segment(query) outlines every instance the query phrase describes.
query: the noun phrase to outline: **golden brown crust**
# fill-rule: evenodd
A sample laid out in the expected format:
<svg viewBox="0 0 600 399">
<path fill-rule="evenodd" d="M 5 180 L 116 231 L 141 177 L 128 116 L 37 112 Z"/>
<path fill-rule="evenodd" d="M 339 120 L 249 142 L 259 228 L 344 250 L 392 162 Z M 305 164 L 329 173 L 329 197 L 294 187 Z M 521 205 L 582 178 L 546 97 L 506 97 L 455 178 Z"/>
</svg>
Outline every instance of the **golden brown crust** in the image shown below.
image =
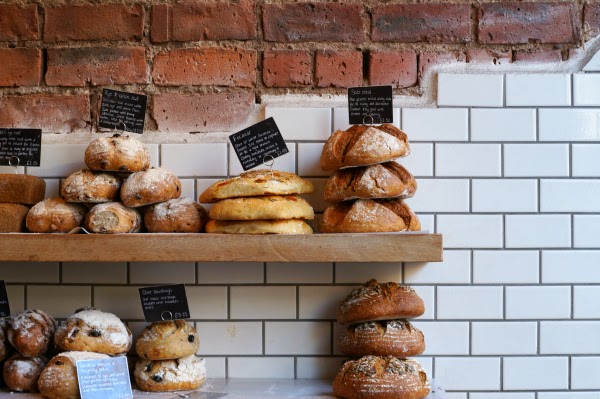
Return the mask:
<svg viewBox="0 0 600 399">
<path fill-rule="evenodd" d="M 144 223 L 147 230 L 152 233 L 200 233 L 208 220 L 208 213 L 203 206 L 187 198 L 179 198 L 150 206 L 144 214 Z"/>
<path fill-rule="evenodd" d="M 154 392 L 163 392 L 181 390 L 192 390 L 197 388 L 203 384 L 206 378 L 205 361 L 195 355 L 191 355 L 180 359 L 170 360 L 160 360 L 156 361 L 141 359 L 137 362 L 134 373 L 136 384 L 140 390 Z"/>
<path fill-rule="evenodd" d="M 108 173 L 96 172 L 85 169 L 76 172 L 67 177 L 63 182 L 61 186 L 61 195 L 67 202 L 90 203 L 101 203 L 113 201 L 118 198 L 122 180 L 120 177 Z"/>
<path fill-rule="evenodd" d="M 194 327 L 182 320 L 172 320 L 152 323 L 145 328 L 138 338 L 135 345 L 136 352 L 142 359 L 159 360 L 176 359 L 194 354 L 198 351 L 199 345 L 199 337 L 197 332 Z"/>
<path fill-rule="evenodd" d="M 102 171 L 135 172 L 149 169 L 150 163 L 150 157 L 148 149 L 141 141 L 129 136 L 122 136 L 118 134 L 111 137 L 101 137 L 91 142 L 87 147 L 84 158 L 86 164 L 91 170 Z"/>
<path fill-rule="evenodd" d="M 4 363 L 3 370 L 3 374 L 4 382 L 11 391 L 22 392 L 38 392 L 38 387 L 37 385 L 39 377 L 47 362 L 47 359 L 40 357 L 25 357 L 21 355 L 15 354 Z"/>
<path fill-rule="evenodd" d="M 167 169 L 159 168 L 152 168 L 146 171 L 142 171 L 131 174 L 124 182 L 121 188 L 121 201 L 128 207 L 133 208 L 167 201 L 171 199 L 179 198 L 181 194 L 181 182 L 177 176 Z"/>
<path fill-rule="evenodd" d="M 108 234 L 141 232 L 142 218 L 141 214 L 137 209 L 129 208 L 118 202 L 110 202 L 96 205 L 90 209 L 85 218 L 84 224 L 84 228 L 93 233 Z"/>
<path fill-rule="evenodd" d="M 307 201 L 300 197 L 295 195 L 287 195 L 285 196 L 275 196 L 245 197 L 228 199 L 222 200 L 213 205 L 209 213 L 211 219 L 220 220 L 258 220 L 281 219 L 306 219 L 310 220 L 314 219 L 314 213 L 313 209 Z"/>
<path fill-rule="evenodd" d="M 10 203 L 0 203 L 0 233 L 25 232 L 26 228 L 25 224 L 27 215 L 30 209 L 29 207 L 23 205 Z"/>
<path fill-rule="evenodd" d="M 289 220 L 261 220 L 239 221 L 229 221 L 211 220 L 206 224 L 206 233 L 239 234 L 312 234 L 313 230 L 307 223 L 302 220 L 291 219 Z"/>
<path fill-rule="evenodd" d="M 404 358 L 418 355 L 423 353 L 425 349 L 425 343 L 423 333 L 405 320 L 386 320 L 382 321 L 373 321 L 350 325 L 343 332 L 339 339 L 340 351 L 345 354 L 353 356 L 364 356 L 368 355 L 385 356 L 392 356 L 400 358 Z"/>
<path fill-rule="evenodd" d="M 51 347 L 57 323 L 53 318 L 41 310 L 34 309 L 32 310 L 27 310 L 17 315 L 10 320 L 10 325 L 7 334 L 8 340 L 17 351 L 24 356 L 33 357 L 41 356 L 47 352 Z"/>
<path fill-rule="evenodd" d="M 40 202 L 32 207 L 27 216 L 26 221 L 27 228 L 30 232 L 39 233 L 66 233 L 81 225 L 87 211 L 86 207 L 80 204 L 72 203 L 68 203 L 63 199 L 59 197 L 53 197 Z"/>
<path fill-rule="evenodd" d="M 44 180 L 36 176 L 15 174 L 0 174 L 0 203 L 13 203 L 25 205 L 33 205 L 43 200 L 45 196 L 45 192 L 46 184 Z"/>
</svg>

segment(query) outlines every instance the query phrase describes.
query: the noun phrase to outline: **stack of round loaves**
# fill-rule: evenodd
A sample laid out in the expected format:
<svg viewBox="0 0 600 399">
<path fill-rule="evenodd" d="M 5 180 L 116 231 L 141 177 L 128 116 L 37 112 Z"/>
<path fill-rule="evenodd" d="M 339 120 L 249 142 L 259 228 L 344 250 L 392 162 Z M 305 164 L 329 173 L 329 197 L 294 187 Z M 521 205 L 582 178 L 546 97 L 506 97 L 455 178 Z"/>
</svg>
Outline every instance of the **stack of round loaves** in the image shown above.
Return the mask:
<svg viewBox="0 0 600 399">
<path fill-rule="evenodd" d="M 17 233 L 25 231 L 25 221 L 31 206 L 43 200 L 45 196 L 45 191 L 46 185 L 44 180 L 35 176 L 12 174 L 0 174 L 0 233 Z"/>
<path fill-rule="evenodd" d="M 347 399 L 419 399 L 428 395 L 430 387 L 425 371 L 418 362 L 407 357 L 422 354 L 425 348 L 423 333 L 415 328 L 405 319 L 420 316 L 424 313 L 424 303 L 412 288 L 394 283 L 379 284 L 376 280 L 370 280 L 364 286 L 352 291 L 340 305 L 337 316 L 338 322 L 349 325 L 340 337 L 340 350 L 345 354 L 360 357 L 358 360 L 346 362 L 334 380 L 333 391 L 336 396 Z"/>
<path fill-rule="evenodd" d="M 137 385 L 140 390 L 154 392 L 160 392 L 196 389 L 203 384 L 206 378 L 205 360 L 195 355 L 199 347 L 199 337 L 194 327 L 181 320 L 172 320 L 153 323 L 147 326 L 137 339 L 135 347 L 137 353 L 140 358 L 135 365 L 134 376 Z"/>
<path fill-rule="evenodd" d="M 292 173 L 275 170 L 271 171 L 262 169 L 243 173 L 239 176 L 217 182 L 205 190 L 199 197 L 200 203 L 215 203 L 209 211 L 210 219 L 206 226 L 206 233 L 276 234 L 312 234 L 313 230 L 305 221 L 314 219 L 314 211 L 308 202 L 298 195 L 314 192 L 312 183 Z"/>
<path fill-rule="evenodd" d="M 334 172 L 327 182 L 324 191 L 325 200 L 333 204 L 325 210 L 319 231 L 325 233 L 393 232 L 408 230 L 415 231 L 421 228 L 418 218 L 402 200 L 413 196 L 416 189 L 416 181 L 408 171 L 393 159 L 408 155 L 410 151 L 407 135 L 391 124 L 384 124 L 380 126 L 355 125 L 345 131 L 336 131 L 328 140 L 323 149 L 320 163 L 323 170 Z"/>
</svg>

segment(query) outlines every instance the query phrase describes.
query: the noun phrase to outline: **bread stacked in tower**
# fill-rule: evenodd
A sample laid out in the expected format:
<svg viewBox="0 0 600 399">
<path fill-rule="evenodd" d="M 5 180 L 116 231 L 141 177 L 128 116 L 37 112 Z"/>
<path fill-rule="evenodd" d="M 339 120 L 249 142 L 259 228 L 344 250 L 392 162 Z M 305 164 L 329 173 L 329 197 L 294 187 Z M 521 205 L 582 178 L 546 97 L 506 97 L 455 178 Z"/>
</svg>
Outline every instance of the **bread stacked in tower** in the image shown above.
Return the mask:
<svg viewBox="0 0 600 399">
<path fill-rule="evenodd" d="M 243 173 L 236 177 L 217 182 L 205 190 L 199 197 L 200 203 L 214 203 L 209 212 L 210 219 L 206 226 L 206 233 L 276 234 L 312 234 L 313 230 L 305 221 L 314 219 L 314 212 L 310 204 L 298 195 L 314 192 L 314 188 L 311 182 L 307 181 L 292 173 L 280 171 L 260 169 Z"/>
<path fill-rule="evenodd" d="M 333 391 L 336 396 L 346 399 L 419 399 L 428 395 L 430 387 L 425 371 L 418 362 L 407 357 L 422 354 L 425 348 L 423 333 L 412 326 L 406 319 L 421 316 L 424 312 L 424 302 L 411 287 L 400 285 L 392 282 L 380 284 L 375 280 L 370 280 L 363 286 L 352 291 L 340 305 L 337 316 L 338 323 L 349 324 L 340 337 L 340 350 L 347 355 L 361 357 L 357 360 L 346 362 L 334 380 Z"/>
<path fill-rule="evenodd" d="M 26 231 L 26 226 L 25 221 L 31 206 L 43 200 L 45 196 L 45 191 L 46 185 L 44 180 L 35 176 L 12 174 L 0 174 L 0 233 L 17 233 Z"/>
<path fill-rule="evenodd" d="M 393 160 L 408 155 L 410 151 L 407 135 L 391 124 L 384 124 L 379 126 L 354 125 L 345 131 L 336 131 L 328 140 L 323 149 L 320 162 L 322 170 L 334 172 L 327 182 L 324 191 L 325 200 L 333 204 L 325 210 L 319 230 L 323 233 L 394 232 L 407 230 L 415 231 L 421 228 L 418 218 L 402 200 L 413 196 L 416 189 L 416 182 L 413 176 L 401 165 Z"/>
</svg>

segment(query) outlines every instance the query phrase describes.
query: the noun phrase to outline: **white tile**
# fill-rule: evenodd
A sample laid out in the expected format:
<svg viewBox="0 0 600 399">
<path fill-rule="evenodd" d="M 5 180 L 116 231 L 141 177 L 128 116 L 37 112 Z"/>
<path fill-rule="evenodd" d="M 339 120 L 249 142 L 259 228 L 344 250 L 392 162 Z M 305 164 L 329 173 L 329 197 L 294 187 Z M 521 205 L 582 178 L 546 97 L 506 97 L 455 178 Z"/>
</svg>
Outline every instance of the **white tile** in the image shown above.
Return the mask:
<svg viewBox="0 0 600 399">
<path fill-rule="evenodd" d="M 521 392 L 517 393 L 505 392 L 483 393 L 478 393 L 472 392 L 474 393 L 470 393 L 470 399 L 535 399 L 535 393 L 531 392 L 529 393 Z"/>
<path fill-rule="evenodd" d="M 324 189 L 327 179 L 325 178 L 307 178 L 306 180 L 310 181 L 314 187 L 314 192 L 312 193 L 303 195 L 303 197 L 313 208 L 314 212 L 322 212 L 326 209 L 329 204 L 325 201 L 324 196 Z"/>
<path fill-rule="evenodd" d="M 514 287 L 508 286 L 506 289 L 506 319 L 551 319 L 570 318 L 571 308 L 571 289 L 567 286 L 524 286 Z"/>
<path fill-rule="evenodd" d="M 332 132 L 331 125 L 331 114 L 332 110 L 329 108 L 291 108 L 265 107 L 265 119 L 273 117 L 284 139 L 291 140 L 326 141 Z"/>
<path fill-rule="evenodd" d="M 7 165 L 9 166 L 0 166 L 0 174 L 15 174 L 15 168 L 12 166 Z M 25 167 L 23 166 L 18 166 L 17 169 L 18 174 L 25 174 Z M 29 167 L 33 169 L 30 170 L 35 170 L 38 168 L 36 167 Z M 30 174 L 32 173 L 27 173 Z"/>
<path fill-rule="evenodd" d="M 28 173 L 30 175 L 45 177 L 65 177 L 80 169 L 87 168 L 84 161 L 84 154 L 88 144 L 45 144 L 41 152 L 40 167 L 34 168 L 29 168 Z"/>
<path fill-rule="evenodd" d="M 437 102 L 439 106 L 467 106 L 500 107 L 503 105 L 504 91 L 504 76 L 497 74 L 456 74 L 440 73 L 438 76 L 438 95 Z"/>
<path fill-rule="evenodd" d="M 333 380 L 341 368 L 344 362 L 348 358 L 338 357 L 297 357 L 297 379 L 328 379 Z"/>
<path fill-rule="evenodd" d="M 320 160 L 323 147 L 323 143 L 298 143 L 298 174 L 303 177 L 308 176 L 329 176 L 332 172 L 322 170 L 320 166 Z"/>
<path fill-rule="evenodd" d="M 468 109 L 408 108 L 402 108 L 402 130 L 406 132 L 410 141 L 468 141 Z"/>
<path fill-rule="evenodd" d="M 457 287 L 447 287 L 439 286 L 437 292 L 437 319 L 501 319 L 503 316 L 503 292 L 502 287 L 497 286 L 479 287 L 475 286 Z"/>
<path fill-rule="evenodd" d="M 73 314 L 75 310 L 82 307 L 91 305 L 91 287 L 81 286 L 43 286 L 29 285 L 27 288 L 27 306 L 31 309 L 41 309 L 56 318 L 65 318 Z M 98 307 L 105 311 L 105 309 Z"/>
<path fill-rule="evenodd" d="M 568 392 L 549 392 L 545 393 L 543 392 L 538 393 L 538 399 L 600 399 L 600 393 L 596 392 L 575 392 L 572 391 Z"/>
<path fill-rule="evenodd" d="M 228 359 L 228 378 L 294 378 L 294 358 L 290 357 L 233 357 Z"/>
<path fill-rule="evenodd" d="M 206 366 L 206 370 L 207 378 L 226 378 L 226 359 L 223 357 L 205 357 Z"/>
<path fill-rule="evenodd" d="M 437 232 L 444 235 L 444 248 L 498 248 L 502 247 L 503 239 L 502 215 L 437 215 Z"/>
<path fill-rule="evenodd" d="M 571 76 L 567 74 L 508 74 L 506 77 L 506 106 L 566 106 L 571 105 Z"/>
<path fill-rule="evenodd" d="M 296 319 L 296 287 L 290 286 L 262 287 L 245 287 L 235 286 L 230 288 L 230 317 L 233 319 Z"/>
<path fill-rule="evenodd" d="M 600 251 L 593 251 L 582 250 L 578 251 L 542 251 L 542 283 L 549 284 L 555 283 L 559 284 L 572 283 L 600 283 L 600 267 L 597 266 L 600 264 Z"/>
<path fill-rule="evenodd" d="M 478 284 L 518 284 L 539 283 L 539 251 L 509 250 L 491 251 L 474 251 L 473 256 L 473 283 Z"/>
<path fill-rule="evenodd" d="M 404 283 L 409 284 L 469 284 L 471 279 L 471 255 L 470 251 L 464 251 L 460 250 L 456 251 L 450 250 L 444 251 L 444 260 L 438 263 L 418 262 L 404 264 Z"/>
<path fill-rule="evenodd" d="M 209 143 L 205 144 L 161 144 L 162 160 L 162 167 L 170 170 L 180 177 L 203 176 L 221 176 L 227 174 L 227 143 Z"/>
<path fill-rule="evenodd" d="M 200 345 L 198 353 L 201 355 L 256 355 L 262 353 L 262 322 L 233 322 L 225 321 L 223 322 L 199 322 L 195 324 L 200 338 Z"/>
<path fill-rule="evenodd" d="M 597 339 L 600 335 L 600 321 L 549 321 L 540 323 L 540 354 L 563 354 L 567 355 L 580 354 L 596 354 L 600 353 L 600 340 Z"/>
<path fill-rule="evenodd" d="M 337 316 L 337 312 L 340 303 L 349 293 L 355 287 L 341 286 L 332 286 L 328 287 L 318 286 L 307 286 L 303 287 L 299 287 L 299 319 L 328 319 L 335 320 Z"/>
<path fill-rule="evenodd" d="M 286 142 L 289 152 L 281 157 L 275 158 L 273 165 L 273 170 L 278 170 L 292 173 L 296 173 L 296 144 L 291 142 Z M 240 162 L 232 146 L 228 146 L 229 150 L 229 176 L 235 176 L 244 172 Z M 269 169 L 269 167 L 263 164 L 261 164 L 249 170 L 265 169 Z"/>
<path fill-rule="evenodd" d="M 348 129 L 351 125 L 349 123 L 349 119 L 348 108 L 333 108 L 333 130 L 344 130 Z M 400 112 L 400 108 L 393 108 L 393 124 L 400 128 L 401 125 Z"/>
<path fill-rule="evenodd" d="M 167 263 L 159 262 L 130 262 L 130 282 L 133 284 L 154 284 L 158 285 L 169 284 L 195 284 L 195 263 L 191 262 L 171 262 Z"/>
<path fill-rule="evenodd" d="M 585 71 L 593 72 L 600 71 L 600 52 L 596 52 L 593 56 L 587 63 L 582 70 Z"/>
<path fill-rule="evenodd" d="M 483 357 L 476 358 L 460 357 L 448 357 L 446 358 L 435 358 L 435 378 L 443 383 L 444 388 L 448 390 L 500 390 L 500 359 Z"/>
<path fill-rule="evenodd" d="M 411 323 L 423 332 L 425 338 L 426 346 L 424 355 L 469 355 L 469 322 L 420 322 L 416 320 Z"/>
<path fill-rule="evenodd" d="M 64 262 L 62 266 L 62 283 L 77 283 L 100 284 L 127 284 L 127 264 L 124 262 L 120 263 L 84 262 Z"/>
<path fill-rule="evenodd" d="M 150 156 L 149 158 L 151 167 L 159 167 L 160 165 L 160 148 L 159 144 L 153 144 L 145 143 L 145 145 L 148 149 Z"/>
<path fill-rule="evenodd" d="M 333 273 L 333 264 L 324 262 L 316 263 L 275 263 L 267 263 L 266 275 L 267 283 L 281 283 L 300 284 L 323 283 L 332 283 Z"/>
<path fill-rule="evenodd" d="M 263 263 L 257 262 L 198 262 L 198 282 L 201 284 L 241 284 L 264 283 L 264 268 Z"/>
<path fill-rule="evenodd" d="M 435 287 L 431 286 L 414 286 L 413 288 L 419 296 L 423 299 L 424 303 L 425 310 L 424 314 L 415 320 L 427 320 L 434 319 L 435 311 Z"/>
<path fill-rule="evenodd" d="M 504 147 L 504 175 L 508 177 L 535 177 L 558 176 L 569 176 L 569 149 L 567 144 L 506 144 Z"/>
<path fill-rule="evenodd" d="M 21 285 L 6 285 L 7 293 L 10 303 L 11 315 L 15 315 L 25 310 L 25 287 Z"/>
<path fill-rule="evenodd" d="M 363 284 L 372 278 L 374 278 L 382 282 L 394 281 L 395 282 L 402 282 L 402 263 L 349 263 L 336 263 L 335 268 L 335 283 L 350 283 Z"/>
<path fill-rule="evenodd" d="M 58 179 L 51 179 L 48 178 L 44 179 L 46 183 L 45 195 L 45 199 L 55 197 L 60 195 L 60 180 Z"/>
<path fill-rule="evenodd" d="M 541 390 L 564 389 L 568 388 L 569 369 L 567 357 L 508 357 L 504 359 L 503 368 L 503 376 L 504 390 Z"/>
<path fill-rule="evenodd" d="M 446 398 L 449 399 L 467 399 L 467 393 L 465 392 L 446 392 Z"/>
<path fill-rule="evenodd" d="M 433 176 L 433 144 L 427 143 L 410 143 L 411 152 L 410 155 L 402 158 L 397 158 L 396 161 L 401 164 L 412 174 L 417 177 L 429 176 Z"/>
<path fill-rule="evenodd" d="M 193 319 L 227 319 L 227 287 L 207 287 L 187 286 L 186 290 L 190 312 Z"/>
<path fill-rule="evenodd" d="M 538 248 L 561 247 L 571 247 L 571 224 L 569 215 L 506 215 L 506 248 Z"/>
<path fill-rule="evenodd" d="M 537 212 L 538 197 L 537 188 L 537 180 L 509 179 L 474 179 L 472 182 L 473 199 L 472 210 L 475 212 Z"/>
<path fill-rule="evenodd" d="M 8 283 L 59 283 L 59 262 L 0 262 L 0 279 Z"/>
<path fill-rule="evenodd" d="M 596 141 L 600 140 L 600 109 L 586 108 L 584 109 L 539 109 L 539 141 Z"/>
<path fill-rule="evenodd" d="M 472 325 L 472 354 L 477 355 L 512 355 L 516 354 L 525 355 L 537 353 L 537 322 L 474 322 Z"/>
<path fill-rule="evenodd" d="M 327 322 L 265 322 L 265 353 L 268 355 L 323 355 L 331 353 L 331 323 Z"/>
<path fill-rule="evenodd" d="M 94 287 L 94 306 L 103 311 L 112 313 L 123 319 L 134 319 L 143 320 L 144 317 L 140 302 L 138 287 L 129 286 L 127 287 L 101 286 L 99 287 Z M 77 307 L 85 306 L 77 304 Z"/>
<path fill-rule="evenodd" d="M 600 374 L 600 357 L 573 357 L 571 365 L 571 389 L 600 389 L 600 380 L 598 377 Z"/>
<path fill-rule="evenodd" d="M 437 144 L 435 151 L 435 176 L 479 177 L 488 176 L 501 176 L 501 144 Z"/>
<path fill-rule="evenodd" d="M 536 109 L 471 109 L 471 141 L 536 141 Z"/>
<path fill-rule="evenodd" d="M 417 190 L 414 197 L 407 199 L 406 202 L 414 212 L 469 212 L 469 179 L 421 179 L 417 181 Z"/>
<path fill-rule="evenodd" d="M 600 286 L 574 286 L 574 308 L 573 317 L 576 319 L 600 319 L 600 308 L 597 303 L 600 303 Z"/>
<path fill-rule="evenodd" d="M 596 106 L 600 105 L 600 76 L 597 74 L 587 74 L 579 73 L 573 75 L 573 106 Z"/>
<path fill-rule="evenodd" d="M 425 371 L 429 379 L 433 376 L 433 358 L 431 357 L 418 356 L 413 358 L 414 360 L 418 361 Z"/>
<path fill-rule="evenodd" d="M 193 201 L 197 201 L 196 195 L 195 192 L 195 183 L 196 183 L 194 179 L 180 179 L 181 183 L 181 193 L 180 197 L 184 197 L 192 199 Z"/>
<path fill-rule="evenodd" d="M 540 187 L 541 212 L 600 212 L 600 202 L 593 200 L 600 196 L 600 180 L 595 180 L 572 179 L 568 180 L 541 180 Z"/>
<path fill-rule="evenodd" d="M 421 230 L 431 232 L 429 233 L 434 233 L 435 231 L 435 216 L 433 215 L 426 215 L 418 213 L 417 213 L 421 226 Z"/>
<path fill-rule="evenodd" d="M 576 177 L 595 177 L 600 175 L 600 145 L 596 144 L 572 144 L 572 175 Z"/>
</svg>

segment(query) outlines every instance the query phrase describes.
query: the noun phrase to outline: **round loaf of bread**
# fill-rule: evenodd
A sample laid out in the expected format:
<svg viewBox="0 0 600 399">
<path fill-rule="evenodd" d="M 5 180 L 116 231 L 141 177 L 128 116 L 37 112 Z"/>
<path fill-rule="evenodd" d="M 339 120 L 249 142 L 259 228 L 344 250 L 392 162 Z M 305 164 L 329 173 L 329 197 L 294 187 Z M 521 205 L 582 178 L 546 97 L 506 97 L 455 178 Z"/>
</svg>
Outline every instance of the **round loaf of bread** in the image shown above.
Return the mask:
<svg viewBox="0 0 600 399">
<path fill-rule="evenodd" d="M 213 203 L 223 199 L 242 197 L 260 196 L 267 195 L 279 195 L 302 194 L 310 193 L 314 191 L 314 186 L 310 181 L 303 179 L 295 174 L 287 172 L 274 170 L 261 169 L 242 173 L 238 176 L 215 183 L 206 189 L 199 197 L 199 202 L 204 203 Z"/>
<path fill-rule="evenodd" d="M 80 227 L 87 211 L 86 207 L 80 204 L 70 203 L 59 197 L 53 197 L 40 202 L 32 207 L 29 212 L 26 219 L 26 226 L 29 231 L 35 233 L 67 233 L 75 228 Z"/>
<path fill-rule="evenodd" d="M 206 233 L 241 234 L 312 234 L 313 230 L 307 223 L 302 220 L 291 219 L 289 220 L 261 220 L 239 221 L 231 221 L 211 220 L 206 224 Z"/>
<path fill-rule="evenodd" d="M 109 358 L 109 356 L 103 354 L 90 352 L 77 352 L 63 352 L 51 359 L 40 375 L 38 386 L 40 392 L 45 398 L 52 399 L 80 399 L 79 387 L 77 376 L 76 362 L 80 360 L 101 359 Z"/>
<path fill-rule="evenodd" d="M 208 212 L 199 204 L 188 198 L 183 197 L 152 205 L 148 208 L 144 215 L 144 223 L 149 233 L 199 233 L 202 229 L 208 220 Z"/>
<path fill-rule="evenodd" d="M 118 198 L 120 186 L 121 188 L 122 179 L 115 175 L 99 172 L 95 172 L 85 169 L 76 172 L 67 177 L 63 182 L 61 188 L 61 196 L 68 202 L 91 203 L 101 203 L 113 201 Z"/>
<path fill-rule="evenodd" d="M 41 310 L 33 309 L 35 310 L 27 310 L 17 315 L 10 320 L 10 325 L 8 331 L 8 339 L 11 344 L 21 355 L 29 357 L 36 357 L 41 356 L 46 353 L 51 346 L 56 328 L 57 323 L 53 318 Z"/>
<path fill-rule="evenodd" d="M 404 358 L 418 355 L 423 353 L 425 349 L 425 343 L 423 333 L 414 327 L 406 320 L 386 320 L 382 321 L 373 321 L 350 325 L 341 335 L 339 343 L 341 352 L 351 356 L 364 356 L 368 355 L 385 356 L 392 356 L 400 358 Z"/>
<path fill-rule="evenodd" d="M 169 170 L 161 168 L 151 168 L 151 169 L 134 173 L 127 178 L 123 184 L 121 190 L 121 200 L 127 206 L 133 208 L 171 200 L 169 199 L 179 198 L 181 194 L 181 181 Z"/>
<path fill-rule="evenodd" d="M 354 201 L 336 203 L 327 207 L 319 226 L 320 233 L 356 233 L 381 232 L 419 231 L 421 226 L 417 216 L 401 199 L 359 199 Z"/>
<path fill-rule="evenodd" d="M 408 155 L 410 151 L 407 135 L 392 124 L 384 124 L 379 126 L 354 125 L 345 131 L 337 131 L 332 134 L 323 147 L 320 163 L 322 169 L 327 171 L 340 169 L 344 167 L 363 166 L 387 162 Z"/>
<path fill-rule="evenodd" d="M 195 355 L 190 355 L 179 359 L 171 360 L 161 360 L 155 361 L 151 360 L 141 359 L 137 362 L 134 374 L 136 384 L 141 391 L 160 392 L 186 390 L 192 390 L 197 388 L 203 384 L 206 378 L 205 360 Z"/>
<path fill-rule="evenodd" d="M 89 169 L 99 171 L 136 172 L 149 169 L 150 163 L 150 155 L 146 146 L 140 141 L 132 137 L 118 134 L 111 137 L 101 137 L 91 142 L 86 149 L 84 158 L 85 162 Z"/>
<path fill-rule="evenodd" d="M 118 317 L 110 313 L 103 312 L 92 308 L 83 308 L 68 318 L 63 325 L 59 326 L 54 337 L 55 343 L 60 349 L 67 351 L 85 351 L 101 353 L 109 355 L 117 355 L 125 353 L 131 348 L 132 342 L 132 336 L 130 331 Z"/>
<path fill-rule="evenodd" d="M 213 205 L 209 213 L 211 219 L 220 220 L 258 220 L 281 219 L 314 219 L 314 213 L 313 209 L 307 201 L 297 195 L 273 196 L 247 197 L 235 198 L 222 200 Z"/>
<path fill-rule="evenodd" d="M 40 357 L 26 357 L 19 355 L 14 355 L 4 363 L 3 370 L 3 375 L 4 381 L 8 388 L 17 392 L 38 392 L 38 379 L 47 362 L 46 358 Z"/>
<path fill-rule="evenodd" d="M 384 357 L 366 356 L 354 361 L 349 361 L 345 363 L 333 382 L 333 392 L 336 397 L 347 399 L 422 399 L 430 393 L 430 385 L 426 373 L 420 364 L 412 359 L 403 360 L 390 356 Z"/>
<path fill-rule="evenodd" d="M 343 169 L 335 171 L 326 183 L 324 190 L 324 197 L 327 202 L 338 202 L 356 199 L 393 198 L 407 198 L 412 197 L 417 187 L 416 181 L 412 174 L 401 165 L 396 162 L 386 162 L 386 163 L 360 167 Z"/>
<path fill-rule="evenodd" d="M 419 317 L 423 314 L 425 310 L 423 301 L 413 288 L 393 282 L 381 284 L 374 279 L 367 282 L 363 286 L 352 291 L 341 303 L 337 313 L 337 322 L 345 324 L 352 324 L 366 322 L 366 321 L 399 319 Z"/>
<path fill-rule="evenodd" d="M 9 325 L 9 319 L 0 319 L 0 362 L 4 360 L 8 355 L 11 350 L 11 347 L 7 336 Z"/>
<path fill-rule="evenodd" d="M 158 360 L 176 359 L 194 354 L 198 351 L 199 345 L 199 337 L 194 327 L 182 320 L 165 321 L 152 323 L 145 328 L 137 339 L 135 348 L 138 355 L 143 359 Z"/>
<path fill-rule="evenodd" d="M 126 207 L 122 204 L 118 202 L 110 202 L 95 205 L 87 214 L 84 222 L 84 226 L 89 232 L 105 234 L 130 233 L 140 232 L 142 225 L 142 218 L 141 214 L 138 210 Z"/>
</svg>

